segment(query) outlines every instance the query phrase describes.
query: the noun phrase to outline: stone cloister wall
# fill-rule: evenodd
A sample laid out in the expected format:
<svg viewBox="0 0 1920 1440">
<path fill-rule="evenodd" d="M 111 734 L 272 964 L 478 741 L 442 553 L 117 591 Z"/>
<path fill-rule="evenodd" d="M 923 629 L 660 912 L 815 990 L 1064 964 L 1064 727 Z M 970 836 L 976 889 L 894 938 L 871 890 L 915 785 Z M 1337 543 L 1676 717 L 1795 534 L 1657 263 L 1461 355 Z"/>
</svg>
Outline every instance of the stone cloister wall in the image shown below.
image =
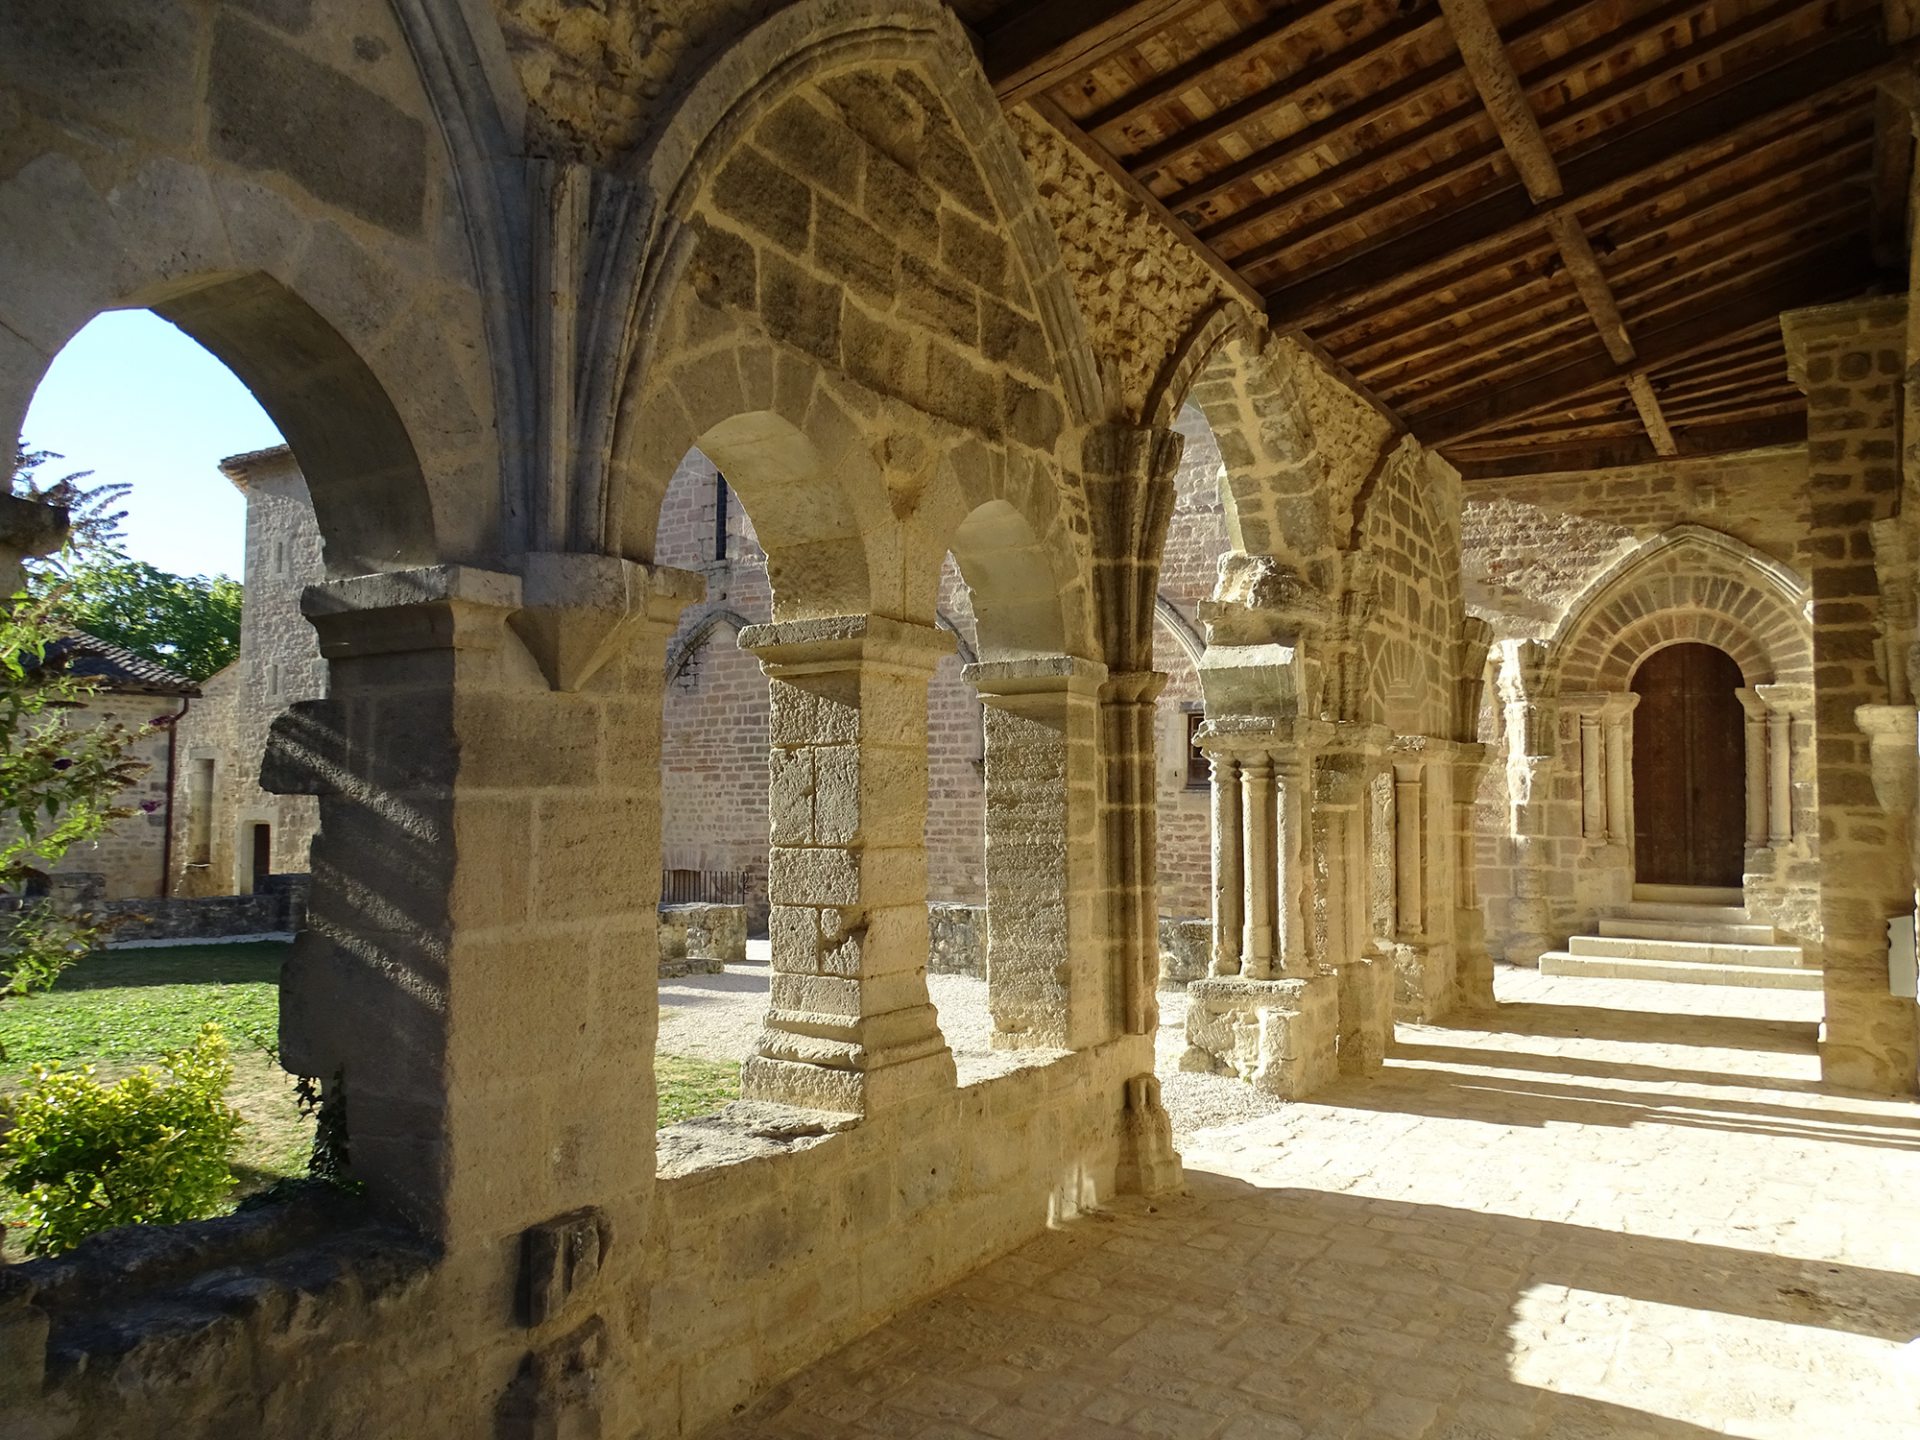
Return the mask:
<svg viewBox="0 0 1920 1440">
<path fill-rule="evenodd" d="M 1749 719 L 1749 831 L 1744 870 L 1747 905 L 1818 962 L 1823 931 L 1818 894 L 1818 809 L 1808 588 L 1790 560 L 1807 519 L 1806 462 L 1803 451 L 1783 449 L 1736 459 L 1680 462 L 1599 476 L 1516 478 L 1475 482 L 1465 512 L 1464 570 L 1474 609 L 1488 619 L 1500 641 L 1481 724 L 1497 756 L 1482 780 L 1476 821 L 1479 880 L 1492 952 L 1523 965 L 1592 927 L 1605 909 L 1630 900 L 1634 881 L 1631 679 L 1640 662 L 1665 644 L 1714 644 L 1740 664 Z"/>
<path fill-rule="evenodd" d="M 1088 328 L 1031 173 L 953 17 L 934 6 L 800 5 L 680 52 L 688 66 L 620 132 L 556 126 L 567 70 L 529 62 L 529 29 L 450 2 L 235 7 L 90 1 L 0 17 L 0 406 L 17 420 L 50 356 L 99 309 L 150 303 L 220 354 L 277 419 L 310 483 L 330 578 L 302 598 L 329 669 L 328 690 L 275 720 L 265 783 L 318 801 L 312 910 L 283 978 L 282 1057 L 323 1084 L 365 1195 L 116 1239 L 0 1276 L 0 1430 L 52 1435 L 354 1433 L 623 1435 L 689 1433 L 815 1355 L 1104 1195 L 1178 1183 L 1152 1070 L 1151 603 L 1175 436 L 1146 422 Z M 771 1010 L 735 1111 L 654 1144 L 651 1065 L 666 648 L 702 577 L 666 562 L 654 541 L 672 474 L 696 446 L 730 477 L 766 556 L 769 610 L 740 635 L 769 680 Z M 949 551 L 975 599 L 972 687 L 984 697 L 991 1004 L 1005 1054 L 960 1079 L 924 992 L 928 683 L 959 642 L 939 621 Z"/>
</svg>

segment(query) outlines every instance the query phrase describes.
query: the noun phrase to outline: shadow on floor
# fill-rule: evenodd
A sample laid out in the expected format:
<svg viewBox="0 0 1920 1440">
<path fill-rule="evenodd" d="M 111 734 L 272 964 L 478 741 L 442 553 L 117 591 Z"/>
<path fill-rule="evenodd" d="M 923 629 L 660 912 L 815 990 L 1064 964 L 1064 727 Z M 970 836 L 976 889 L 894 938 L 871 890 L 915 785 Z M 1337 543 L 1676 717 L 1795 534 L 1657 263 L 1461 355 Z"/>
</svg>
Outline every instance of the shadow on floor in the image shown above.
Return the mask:
<svg viewBox="0 0 1920 1440">
<path fill-rule="evenodd" d="M 1806 1054 L 1817 1054 L 1817 1025 L 1813 1022 L 1531 1002 L 1502 1002 L 1494 1009 L 1464 1013 L 1435 1022 L 1438 1028 L 1506 1033 L 1552 1038 L 1570 1038 Z"/>
<path fill-rule="evenodd" d="M 1748 1074 L 1687 1069 L 1622 1061 L 1598 1060 L 1562 1054 L 1546 1054 L 1502 1048 L 1429 1044 L 1416 1040 L 1399 1040 L 1392 1053 L 1397 1057 L 1428 1063 L 1453 1063 L 1487 1068 L 1525 1070 L 1649 1084 L 1670 1084 L 1769 1090 L 1794 1093 L 1817 1094 L 1832 1093 L 1817 1080 L 1782 1077 L 1770 1074 Z M 1421 1029 L 1403 1033 L 1421 1034 Z"/>
<path fill-rule="evenodd" d="M 709 1440 L 865 1434 L 950 1440 L 1026 1434 L 1087 1440 L 1149 1435 L 1565 1437 L 1701 1440 L 1727 1432 L 1660 1413 L 1660 1404 L 1733 1413 L 1750 1401 L 1761 1408 L 1806 1382 L 1808 1373 L 1741 1350 L 1715 1314 L 1904 1343 L 1920 1320 L 1920 1276 L 1445 1206 L 1253 1183 L 1204 1171 L 1189 1171 L 1187 1196 L 1131 1203 L 1044 1235 L 822 1361 L 713 1433 Z M 1675 1329 L 1648 1339 L 1646 1311 L 1630 1312 L 1627 1301 L 1672 1307 Z M 1715 1375 L 1671 1374 L 1706 1355 L 1726 1368 Z M 1850 1376 L 1828 1381 L 1837 1406 L 1851 1405 Z M 1640 1405 L 1592 1397 L 1628 1388 Z M 1810 1341 L 1782 1340 L 1799 1357 Z"/>
<path fill-rule="evenodd" d="M 1554 1123 L 1622 1128 L 1652 1124 L 1713 1128 L 1799 1140 L 1815 1140 L 1898 1150 L 1920 1150 L 1920 1123 L 1866 1113 L 1772 1103 L 1757 1100 L 1694 1096 L 1519 1078 L 1423 1062 L 1417 1045 L 1402 1045 L 1379 1078 L 1340 1084 L 1299 1104 L 1480 1121 L 1509 1127 L 1541 1127 Z M 1479 1052 L 1478 1066 L 1499 1066 L 1501 1051 Z M 1754 1080 L 1755 1088 L 1768 1088 L 1764 1079 Z"/>
</svg>

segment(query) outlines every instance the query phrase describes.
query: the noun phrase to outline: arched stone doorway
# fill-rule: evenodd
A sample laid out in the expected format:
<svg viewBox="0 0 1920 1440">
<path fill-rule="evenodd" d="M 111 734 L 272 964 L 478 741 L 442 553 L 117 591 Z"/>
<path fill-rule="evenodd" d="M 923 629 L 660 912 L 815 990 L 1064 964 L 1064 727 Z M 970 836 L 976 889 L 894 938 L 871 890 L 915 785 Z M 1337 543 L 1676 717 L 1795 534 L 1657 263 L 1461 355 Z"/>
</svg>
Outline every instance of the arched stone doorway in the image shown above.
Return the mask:
<svg viewBox="0 0 1920 1440">
<path fill-rule="evenodd" d="M 1745 841 L 1744 710 L 1738 694 L 1745 681 L 1738 663 L 1723 650 L 1705 643 L 1680 643 L 1655 651 L 1636 669 L 1630 689 L 1639 698 L 1633 713 L 1634 880 L 1639 884 L 1739 888 L 1743 882 Z"/>
</svg>

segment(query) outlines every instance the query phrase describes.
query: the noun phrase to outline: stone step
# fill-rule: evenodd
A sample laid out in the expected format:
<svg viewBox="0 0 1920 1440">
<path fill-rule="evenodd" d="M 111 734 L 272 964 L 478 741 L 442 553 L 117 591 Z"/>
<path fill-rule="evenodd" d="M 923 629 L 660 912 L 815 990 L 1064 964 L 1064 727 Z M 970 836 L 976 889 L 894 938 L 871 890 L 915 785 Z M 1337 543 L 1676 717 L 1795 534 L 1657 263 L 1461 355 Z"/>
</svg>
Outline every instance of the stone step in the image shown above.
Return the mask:
<svg viewBox="0 0 1920 1440">
<path fill-rule="evenodd" d="M 1609 918 L 1598 920 L 1598 934 L 1608 937 L 1767 945 L 1776 943 L 1776 933 L 1773 925 L 1755 922 L 1717 922 L 1629 917 Z"/>
<path fill-rule="evenodd" d="M 1638 901 L 1723 906 L 1739 906 L 1744 904 L 1744 893 L 1742 887 L 1686 886 L 1681 885 L 1637 884 L 1633 887 L 1633 900 Z"/>
<path fill-rule="evenodd" d="M 1639 920 L 1676 921 L 1703 924 L 1742 924 L 1753 923 L 1744 905 L 1732 906 L 1636 901 L 1626 905 L 1609 907 L 1608 918 Z"/>
<path fill-rule="evenodd" d="M 1596 936 L 1575 936 L 1569 940 L 1567 948 L 1571 953 L 1596 957 L 1771 968 L 1798 968 L 1804 959 L 1799 946 L 1768 944 L 1719 944 L 1685 940 L 1670 940 Z"/>
<path fill-rule="evenodd" d="M 1822 988 L 1822 974 L 1816 970 L 1706 964 L 1583 955 L 1551 950 L 1540 957 L 1540 969 L 1542 974 L 1594 978 L 1655 980 L 1665 982 L 1815 991 Z"/>
</svg>

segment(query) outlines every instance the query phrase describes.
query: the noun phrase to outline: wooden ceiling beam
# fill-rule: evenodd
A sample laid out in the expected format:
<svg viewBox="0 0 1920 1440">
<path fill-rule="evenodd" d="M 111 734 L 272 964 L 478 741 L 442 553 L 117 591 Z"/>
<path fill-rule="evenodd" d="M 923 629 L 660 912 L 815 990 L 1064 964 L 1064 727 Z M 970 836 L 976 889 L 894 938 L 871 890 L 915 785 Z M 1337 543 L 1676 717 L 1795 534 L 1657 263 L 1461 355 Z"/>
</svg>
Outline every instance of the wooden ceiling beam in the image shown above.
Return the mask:
<svg viewBox="0 0 1920 1440">
<path fill-rule="evenodd" d="M 1788 379 L 1786 357 L 1776 349 L 1775 353 L 1760 356 L 1735 366 L 1729 366 L 1715 376 L 1713 382 L 1705 385 L 1691 385 L 1666 377 L 1660 379 L 1660 391 L 1667 396 L 1669 406 L 1687 408 L 1697 400 L 1714 400 L 1727 394 L 1751 391 L 1755 386 Z"/>
<path fill-rule="evenodd" d="M 1166 197 L 1169 208 L 1179 213 L 1212 199 L 1250 178 L 1286 168 L 1318 150 L 1336 151 L 1354 131 L 1378 123 L 1399 108 L 1416 103 L 1456 79 L 1460 68 L 1450 59 L 1423 68 L 1367 95 L 1364 104 L 1337 112 Z M 1529 16 L 1515 35 L 1516 43 L 1535 34 L 1544 33 L 1601 0 L 1568 0 Z M 1528 87 L 1549 85 L 1580 69 L 1585 62 L 1577 51 L 1551 61 L 1519 82 Z M 1254 206 L 1265 215 L 1280 206 L 1299 203 L 1292 194 L 1276 195 Z M 1703 8 L 1711 0 L 1686 0 L 1663 9 L 1679 13 Z M 1656 27 L 1652 15 L 1633 24 L 1636 33 Z M 1384 164 L 1394 157 L 1387 153 L 1353 158 Z M 1247 210 L 1226 218 L 1238 223 Z M 1617 35 L 1609 38 L 1612 45 L 1620 43 Z"/>
<path fill-rule="evenodd" d="M 1332 51 L 1275 83 L 1240 100 L 1127 159 L 1128 170 L 1143 181 L 1167 167 L 1170 163 L 1249 124 L 1299 103 L 1304 93 L 1371 62 L 1442 22 L 1438 11 L 1421 11 L 1397 18 L 1373 33 L 1358 45 Z"/>
<path fill-rule="evenodd" d="M 1323 150 L 1337 150 L 1354 131 L 1383 119 L 1404 104 L 1421 100 L 1458 80 L 1458 67 L 1449 61 L 1421 69 L 1369 97 L 1367 105 L 1340 111 L 1166 197 L 1170 210 L 1187 211 L 1256 176 L 1280 170 Z M 1222 235 L 1256 222 L 1276 210 L 1302 204 L 1299 187 L 1278 192 L 1213 224 L 1215 232 Z M 1460 122 L 1455 111 L 1414 128 L 1424 139 L 1432 139 L 1437 121 L 1449 127 Z M 1391 157 L 1368 153 L 1344 161 L 1350 173 L 1357 160 L 1367 169 Z M 1318 183 L 1340 164 L 1313 175 L 1308 184 Z M 1408 137 L 1396 137 L 1396 148 L 1402 148 Z"/>
<path fill-rule="evenodd" d="M 1008 19 L 987 31 L 981 43 L 983 70 L 1002 104 L 1015 104 L 1071 80 L 1118 51 L 1138 43 L 1205 2 L 1201 0 L 1044 0 L 1040 3 L 1018 8 Z"/>
<path fill-rule="evenodd" d="M 1860 262 L 1851 242 L 1842 242 L 1799 271 L 1729 299 L 1713 299 L 1686 316 L 1639 338 L 1637 369 L 1651 370 L 1722 344 L 1730 334 L 1787 310 L 1833 301 L 1859 292 L 1872 277 Z M 1580 362 L 1493 389 L 1459 403 L 1408 416 L 1413 432 L 1427 443 L 1442 447 L 1477 431 L 1549 408 L 1608 378 L 1624 379 L 1628 372 L 1609 356 Z"/>
<path fill-rule="evenodd" d="M 1306 6 L 1293 6 L 1274 12 L 1247 30 L 1238 33 L 1155 78 L 1112 103 L 1082 118 L 1081 125 L 1090 135 L 1099 136 L 1122 127 L 1137 116 L 1229 70 L 1242 68 L 1258 50 L 1284 42 L 1350 5 L 1351 0 L 1320 0 Z"/>
<path fill-rule="evenodd" d="M 1467 349 L 1448 364 L 1430 365 L 1395 383 L 1374 382 L 1395 403 L 1430 410 L 1444 408 L 1450 396 L 1475 394 L 1514 378 L 1535 374 L 1568 363 L 1567 357 L 1591 358 L 1596 349 L 1605 350 L 1583 309 L 1520 345 L 1511 345 L 1493 355 Z"/>
<path fill-rule="evenodd" d="M 1552 116 L 1544 124 L 1549 132 L 1569 126 L 1627 97 L 1642 92 L 1671 77 L 1719 58 L 1729 51 L 1808 11 L 1810 0 L 1783 0 L 1773 6 L 1754 12 L 1730 24 L 1723 25 L 1688 44 L 1662 51 L 1654 62 L 1589 91 Z"/>
<path fill-rule="evenodd" d="M 1758 275 L 1785 267 L 1832 248 L 1835 234 L 1859 235 L 1858 217 L 1866 205 L 1864 199 L 1851 206 L 1836 208 L 1827 220 L 1813 219 L 1786 231 L 1775 231 L 1722 252 L 1682 274 L 1665 278 L 1659 283 L 1625 297 L 1626 310 L 1636 325 L 1654 322 L 1661 315 L 1696 304 L 1705 293 L 1752 280 Z M 1734 273 L 1727 273 L 1728 265 L 1738 265 Z M 1861 283 L 1870 283 L 1870 274 Z"/>
<path fill-rule="evenodd" d="M 1659 455 L 1671 457 L 1678 453 L 1673 434 L 1647 375 L 1643 372 L 1636 372 L 1627 379 L 1627 388 L 1647 435 Z"/>
<path fill-rule="evenodd" d="M 1485 314 L 1475 315 L 1474 307 L 1466 307 L 1364 345 L 1341 347 L 1356 373 L 1374 377 L 1390 369 L 1420 364 L 1464 347 L 1497 344 L 1527 330 L 1541 331 L 1583 321 L 1584 307 L 1575 292 L 1541 297 L 1530 294 L 1537 286 L 1516 287 L 1512 303 L 1495 306 L 1488 301 Z M 1457 323 L 1467 317 L 1470 323 Z"/>
<path fill-rule="evenodd" d="M 1627 134 L 1562 162 L 1565 192 L 1553 208 L 1573 213 L 1612 197 L 1649 177 L 1720 149 L 1763 136 L 1789 116 L 1812 105 L 1849 98 L 1873 83 L 1876 76 L 1903 62 L 1865 27 L 1845 33 L 1815 51 L 1793 55 L 1758 75 L 1703 89 L 1679 106 L 1664 109 Z M 1353 255 L 1313 268 L 1270 292 L 1270 315 L 1278 328 L 1293 329 L 1319 325 L 1390 284 L 1397 290 L 1518 241 L 1544 227 L 1545 217 L 1519 186 L 1438 218 L 1426 217 Z"/>
<path fill-rule="evenodd" d="M 1526 190 L 1538 204 L 1560 196 L 1563 188 L 1558 166 L 1484 0 L 1439 0 L 1440 7 L 1469 77 Z"/>
<path fill-rule="evenodd" d="M 1448 315 L 1457 307 L 1481 304 L 1507 294 L 1520 283 L 1533 284 L 1560 274 L 1556 250 L 1543 230 L 1528 229 L 1509 247 L 1482 254 L 1432 275 L 1424 288 L 1408 292 L 1395 288 L 1368 304 L 1357 304 L 1320 329 L 1321 338 L 1331 341 L 1386 319 L 1438 309 Z M 1507 271 L 1519 268 L 1523 276 L 1509 279 Z M 1463 302 L 1462 294 L 1476 297 Z"/>
<path fill-rule="evenodd" d="M 1675 227 L 1720 215 L 1711 231 L 1716 235 L 1770 218 L 1812 197 L 1827 194 L 1844 185 L 1860 185 L 1864 178 L 1861 166 L 1869 141 L 1864 137 L 1854 144 L 1825 148 L 1788 169 L 1769 171 L 1760 185 L 1743 178 L 1658 219 L 1658 224 L 1620 239 L 1609 229 L 1599 232 L 1617 281 L 1665 262 L 1674 243 L 1670 234 Z M 1643 260 L 1631 263 L 1629 256 L 1645 248 L 1653 252 Z M 1756 208 L 1740 208 L 1758 201 Z"/>
<path fill-rule="evenodd" d="M 1462 448 L 1458 455 L 1447 451 L 1447 457 L 1466 481 L 1524 476 L 1599 471 L 1651 464 L 1660 459 L 1649 440 L 1638 436 L 1634 440 L 1549 450 L 1537 446 L 1519 445 L 1495 451 Z M 1727 454 L 1804 443 L 1806 436 L 1804 413 L 1729 425 L 1704 426 L 1675 432 L 1676 452 L 1681 457 Z"/>
</svg>

